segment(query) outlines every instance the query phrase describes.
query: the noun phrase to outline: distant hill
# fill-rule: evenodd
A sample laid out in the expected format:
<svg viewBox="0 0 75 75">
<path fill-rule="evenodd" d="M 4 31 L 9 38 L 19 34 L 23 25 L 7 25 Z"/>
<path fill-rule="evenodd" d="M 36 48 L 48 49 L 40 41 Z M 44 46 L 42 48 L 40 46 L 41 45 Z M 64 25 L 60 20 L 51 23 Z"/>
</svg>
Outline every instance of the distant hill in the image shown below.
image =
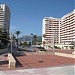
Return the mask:
<svg viewBox="0 0 75 75">
<path fill-rule="evenodd" d="M 19 43 L 20 42 L 31 41 L 31 36 L 26 36 L 18 38 Z"/>
<path fill-rule="evenodd" d="M 18 39 L 19 42 L 23 42 L 27 41 L 30 42 L 31 40 L 31 36 L 26 36 L 28 35 L 24 36 L 19 38 Z M 37 38 L 39 42 L 40 41 L 42 40 L 42 36 L 38 36 Z"/>
</svg>

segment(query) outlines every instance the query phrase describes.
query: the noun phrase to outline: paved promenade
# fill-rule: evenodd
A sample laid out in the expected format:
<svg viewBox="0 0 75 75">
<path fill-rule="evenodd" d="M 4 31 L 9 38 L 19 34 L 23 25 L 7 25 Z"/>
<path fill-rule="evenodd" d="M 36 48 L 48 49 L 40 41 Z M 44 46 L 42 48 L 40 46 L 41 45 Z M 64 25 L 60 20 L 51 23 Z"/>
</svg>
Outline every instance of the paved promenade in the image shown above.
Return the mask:
<svg viewBox="0 0 75 75">
<path fill-rule="evenodd" d="M 31 69 L 26 69 L 14 70 L 10 70 L 0 71 L 0 75 L 75 75 L 75 66 L 73 64 L 72 66 L 68 66 L 56 67 L 43 68 Z"/>
<path fill-rule="evenodd" d="M 64 57 L 53 55 L 41 55 L 35 54 L 37 55 L 27 55 L 19 56 L 15 56 L 16 64 L 16 69 L 27 69 L 36 68 L 40 68 L 53 67 L 61 66 L 68 65 L 75 65 L 75 59 L 71 58 Z M 8 66 L 8 59 L 6 55 L 1 55 L 0 58 L 0 70 L 5 70 L 9 69 Z"/>
<path fill-rule="evenodd" d="M 16 64 L 16 69 L 12 70 L 9 70 L 8 65 L 8 63 L 7 54 L 2 54 L 0 57 L 0 75 L 75 75 L 74 73 L 75 67 L 75 59 L 71 58 L 63 57 L 49 54 L 47 55 L 44 54 L 46 53 L 42 54 L 37 54 L 39 53 L 34 54 L 30 52 L 29 53 L 31 54 L 29 54 L 25 52 L 25 55 L 21 56 L 23 55 L 15 56 L 15 57 L 17 64 L 16 62 L 17 66 Z M 15 48 L 14 51 L 15 53 Z"/>
</svg>

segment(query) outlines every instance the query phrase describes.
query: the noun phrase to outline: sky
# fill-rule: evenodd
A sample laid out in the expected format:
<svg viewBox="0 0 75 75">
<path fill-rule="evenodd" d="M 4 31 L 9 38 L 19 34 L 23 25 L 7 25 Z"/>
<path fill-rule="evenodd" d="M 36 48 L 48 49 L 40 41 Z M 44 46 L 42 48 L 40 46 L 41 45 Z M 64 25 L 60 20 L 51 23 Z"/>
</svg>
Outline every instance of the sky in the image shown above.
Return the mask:
<svg viewBox="0 0 75 75">
<path fill-rule="evenodd" d="M 19 37 L 26 35 L 30 35 L 32 32 L 35 36 L 35 34 L 38 35 L 42 35 L 42 21 L 44 17 L 49 17 L 60 18 L 66 14 L 74 10 L 75 6 L 74 5 L 75 0 L 0 0 L 0 4 L 6 4 L 10 9 L 11 14 L 10 21 L 10 32 L 15 33 L 17 31 L 21 31 L 21 35 L 20 33 Z"/>
</svg>

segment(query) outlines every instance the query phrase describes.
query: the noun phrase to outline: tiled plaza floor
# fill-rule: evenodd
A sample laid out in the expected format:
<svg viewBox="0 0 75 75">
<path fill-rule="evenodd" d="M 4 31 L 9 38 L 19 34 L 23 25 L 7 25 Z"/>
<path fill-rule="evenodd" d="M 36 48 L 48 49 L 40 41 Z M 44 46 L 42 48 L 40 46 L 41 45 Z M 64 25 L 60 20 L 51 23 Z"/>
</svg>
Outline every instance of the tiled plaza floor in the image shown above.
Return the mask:
<svg viewBox="0 0 75 75">
<path fill-rule="evenodd" d="M 59 66 L 68 65 L 74 65 L 75 63 L 75 59 L 71 58 L 68 58 L 54 55 L 28 55 L 26 56 L 27 55 L 23 56 L 16 57 L 17 61 L 17 68 L 38 68 L 49 67 Z M 18 67 L 18 66 L 19 66 L 20 67 Z"/>
<path fill-rule="evenodd" d="M 40 68 L 53 67 L 61 66 L 68 65 L 74 65 L 75 63 L 75 59 L 71 58 L 64 57 L 48 54 L 50 55 L 41 55 L 35 54 L 37 55 L 31 55 L 17 56 L 15 57 L 16 61 L 16 69 L 25 69 L 36 68 Z M 8 70 L 9 69 L 8 66 L 8 61 L 7 56 L 3 56 L 5 55 L 1 56 L 0 57 L 0 70 Z"/>
</svg>

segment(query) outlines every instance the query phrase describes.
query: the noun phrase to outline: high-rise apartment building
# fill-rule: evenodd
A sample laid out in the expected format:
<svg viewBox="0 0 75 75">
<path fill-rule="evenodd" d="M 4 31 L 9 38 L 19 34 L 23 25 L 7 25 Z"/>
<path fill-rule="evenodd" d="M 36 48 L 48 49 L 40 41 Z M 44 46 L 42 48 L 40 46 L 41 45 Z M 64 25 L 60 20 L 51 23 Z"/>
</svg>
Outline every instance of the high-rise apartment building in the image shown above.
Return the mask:
<svg viewBox="0 0 75 75">
<path fill-rule="evenodd" d="M 52 45 L 52 44 L 54 40 L 54 44 L 59 45 L 57 44 L 66 45 L 70 45 L 73 40 L 74 42 L 75 38 L 75 10 L 73 10 L 73 11 L 65 15 L 61 18 L 45 17 L 43 20 L 42 29 L 42 42 L 46 42 L 44 43 L 47 44 Z M 43 36 L 44 35 L 46 36 Z"/>
<path fill-rule="evenodd" d="M 44 42 L 47 43 L 52 44 L 54 39 L 55 38 L 56 38 L 55 41 L 56 44 L 60 43 L 59 42 L 59 19 L 50 17 L 45 17 L 43 20 L 43 25 L 42 34 L 45 34 L 47 36 L 43 37 L 42 36 L 42 41 L 46 41 Z M 54 37 L 54 38 L 53 39 L 53 37 Z"/>
<path fill-rule="evenodd" d="M 65 15 L 61 18 L 60 31 L 60 40 L 61 44 L 71 44 L 71 42 L 75 40 L 75 10 Z"/>
<path fill-rule="evenodd" d="M 6 29 L 4 30 L 8 32 L 6 33 L 9 33 L 10 23 L 10 12 L 9 7 L 4 4 L 1 4 L 0 7 L 0 28 Z"/>
</svg>

